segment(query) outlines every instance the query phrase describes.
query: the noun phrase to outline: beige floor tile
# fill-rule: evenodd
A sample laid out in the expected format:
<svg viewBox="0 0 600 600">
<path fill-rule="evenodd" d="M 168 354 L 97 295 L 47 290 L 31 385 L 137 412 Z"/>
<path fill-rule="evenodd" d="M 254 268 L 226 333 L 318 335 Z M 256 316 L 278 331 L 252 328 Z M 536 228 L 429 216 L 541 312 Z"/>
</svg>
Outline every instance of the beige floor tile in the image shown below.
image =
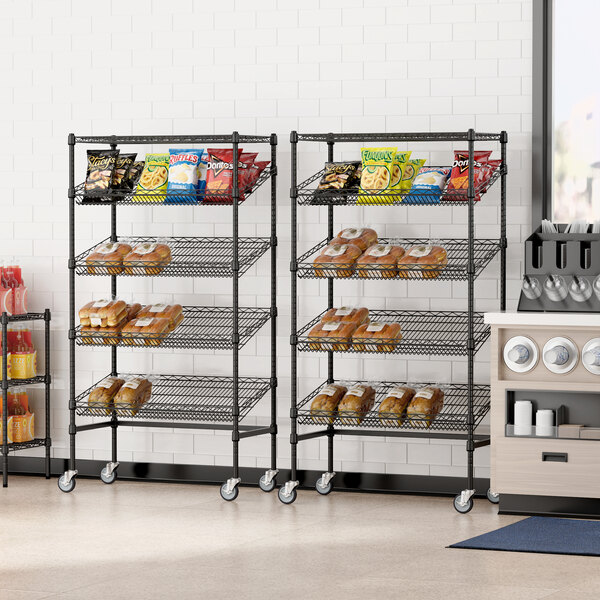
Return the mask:
<svg viewBox="0 0 600 600">
<path fill-rule="evenodd" d="M 24 591 L 16 589 L 7 589 L 0 587 L 0 600 L 44 600 L 52 596 L 47 592 L 40 592 Z"/>
</svg>

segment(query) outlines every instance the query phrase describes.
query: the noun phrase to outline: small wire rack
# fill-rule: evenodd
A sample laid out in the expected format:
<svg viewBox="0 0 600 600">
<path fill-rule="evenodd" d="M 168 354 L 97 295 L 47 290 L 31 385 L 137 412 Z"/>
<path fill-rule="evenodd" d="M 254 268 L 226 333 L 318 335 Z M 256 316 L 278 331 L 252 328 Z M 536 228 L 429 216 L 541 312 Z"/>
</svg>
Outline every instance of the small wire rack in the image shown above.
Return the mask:
<svg viewBox="0 0 600 600">
<path fill-rule="evenodd" d="M 297 266 L 298 277 L 303 279 L 318 278 L 357 279 L 407 279 L 430 280 L 468 280 L 468 240 L 452 239 L 431 240 L 412 238 L 392 239 L 380 238 L 378 243 L 399 245 L 407 249 L 411 246 L 433 244 L 444 247 L 447 253 L 448 264 L 442 267 L 434 265 L 403 265 L 395 266 L 373 263 L 358 266 L 354 263 L 320 263 L 316 269 L 313 263 L 317 255 L 328 243 L 327 239 L 323 240 L 300 257 Z M 475 277 L 479 276 L 500 250 L 500 244 L 498 240 L 474 239 L 474 255 Z"/>
<path fill-rule="evenodd" d="M 317 186 L 326 170 L 322 169 L 298 185 L 297 192 L 297 204 L 302 205 L 375 205 L 388 206 L 392 205 L 445 206 L 467 205 L 469 201 L 465 190 L 448 189 L 449 179 L 443 191 L 435 192 L 427 192 L 420 190 L 415 190 L 406 192 L 370 190 L 362 190 L 368 195 L 361 195 L 358 187 L 338 190 L 318 190 Z M 501 166 L 495 170 L 490 179 L 475 188 L 475 197 L 480 197 L 487 192 L 506 170 Z"/>
<path fill-rule="evenodd" d="M 88 263 L 88 257 L 100 244 L 111 241 L 109 237 L 75 257 L 75 273 L 80 276 L 97 275 L 182 277 L 198 277 L 229 278 L 233 277 L 233 238 L 221 237 L 175 237 L 167 238 L 133 237 L 119 237 L 117 241 L 134 247 L 139 244 L 160 242 L 169 246 L 172 257 L 170 263 L 158 262 L 129 261 L 125 269 L 121 261 L 107 261 Z M 239 275 L 244 274 L 267 252 L 271 245 L 269 238 L 239 238 L 238 249 Z"/>
<path fill-rule="evenodd" d="M 178 191 L 169 193 L 165 191 L 159 192 L 146 192 L 142 194 L 135 191 L 121 190 L 109 190 L 85 194 L 84 183 L 75 186 L 74 195 L 77 204 L 86 205 L 103 205 L 108 204 L 131 205 L 173 206 L 178 205 L 204 205 L 208 206 L 221 205 L 231 205 L 233 201 L 232 196 L 232 190 L 216 191 L 207 192 L 206 190 L 201 191 L 187 192 Z M 275 171 L 270 165 L 261 174 L 253 186 L 246 186 L 239 189 L 239 197 L 238 204 L 244 201 L 267 181 Z"/>
<path fill-rule="evenodd" d="M 105 417 L 111 414 L 113 408 L 118 416 L 139 419 L 165 419 L 179 421 L 190 421 L 220 423 L 233 423 L 233 395 L 234 385 L 232 377 L 167 375 L 141 376 L 148 377 L 152 383 L 151 397 L 148 402 L 139 407 L 126 403 L 113 403 L 108 405 L 99 402 L 89 403 L 88 398 L 97 383 L 76 397 L 75 402 L 76 411 L 79 416 Z M 238 382 L 239 417 L 242 421 L 271 388 L 271 382 L 268 378 L 239 377 Z"/>
<path fill-rule="evenodd" d="M 357 413 L 341 419 L 336 411 L 311 411 L 310 407 L 313 400 L 319 393 L 324 384 L 316 389 L 298 404 L 298 424 L 315 425 L 331 424 L 336 426 L 415 431 L 415 437 L 428 431 L 466 432 L 468 428 L 468 386 L 464 384 L 430 384 L 422 383 L 409 385 L 416 388 L 432 385 L 441 387 L 444 392 L 443 408 L 433 419 L 425 415 L 413 416 L 408 420 L 405 414 L 399 415 L 392 413 L 379 413 L 379 407 L 391 388 L 397 385 L 406 385 L 390 382 L 374 383 L 364 382 L 376 388 L 376 398 L 374 408 L 365 414 Z M 490 385 L 473 385 L 473 405 L 474 429 L 480 425 L 490 408 Z"/>
<path fill-rule="evenodd" d="M 17 451 L 39 447 L 43 447 L 47 444 L 45 439 L 36 438 L 25 442 L 14 442 L 8 444 L 8 451 L 11 452 Z M 0 449 L 2 449 L 4 445 L 0 444 Z"/>
<path fill-rule="evenodd" d="M 11 322 L 25 321 L 40 320 L 45 320 L 45 313 L 24 313 L 22 314 L 8 315 L 8 321 Z"/>
<path fill-rule="evenodd" d="M 43 375 L 39 375 L 34 377 L 25 379 L 9 379 L 8 381 L 9 387 L 24 386 L 46 383 L 46 377 Z M 0 367 L 0 376 L 1 374 L 1 365 Z M 1 382 L 1 376 L 0 379 Z"/>
<path fill-rule="evenodd" d="M 101 327 L 91 331 L 82 331 L 81 326 L 76 327 L 76 343 L 81 346 L 100 346 L 111 345 L 115 346 L 155 348 L 229 350 L 233 348 L 233 309 L 229 307 L 197 307 L 185 306 L 183 310 L 184 318 L 181 324 L 171 333 L 157 334 L 128 334 L 125 339 L 119 332 L 103 332 Z M 270 308 L 239 308 L 238 317 L 238 334 L 241 348 L 270 320 Z"/>
<path fill-rule="evenodd" d="M 311 321 L 297 333 L 297 346 L 299 351 L 308 352 L 319 352 L 328 351 L 350 353 L 376 353 L 382 355 L 396 354 L 461 356 L 468 354 L 468 313 L 464 311 L 425 311 L 373 310 L 369 312 L 370 322 L 400 323 L 402 337 L 398 339 L 374 338 L 360 341 L 360 346 L 350 338 L 327 337 L 322 339 L 309 337 L 309 333 L 321 320 L 326 310 Z M 474 352 L 478 351 L 490 335 L 490 327 L 484 323 L 483 313 L 473 313 Z"/>
</svg>

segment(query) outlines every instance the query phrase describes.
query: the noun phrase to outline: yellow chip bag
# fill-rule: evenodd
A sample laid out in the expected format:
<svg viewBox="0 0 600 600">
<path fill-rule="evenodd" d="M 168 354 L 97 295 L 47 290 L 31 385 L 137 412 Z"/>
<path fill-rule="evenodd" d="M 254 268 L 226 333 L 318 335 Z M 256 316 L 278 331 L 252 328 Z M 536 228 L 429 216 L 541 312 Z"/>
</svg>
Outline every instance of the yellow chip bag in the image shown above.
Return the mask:
<svg viewBox="0 0 600 600">
<path fill-rule="evenodd" d="M 400 185 L 400 191 L 408 193 L 411 188 L 415 178 L 419 172 L 420 168 L 425 164 L 426 160 L 424 159 L 413 159 L 415 160 L 410 160 L 405 164 Z"/>
<path fill-rule="evenodd" d="M 135 201 L 148 201 L 163 202 L 165 198 L 168 182 L 169 160 L 169 153 L 163 154 L 146 154 L 145 163 L 133 199 Z"/>
<path fill-rule="evenodd" d="M 366 204 L 373 203 L 380 203 L 382 198 L 377 198 L 369 199 L 370 196 L 384 192 L 390 189 L 392 181 L 392 175 L 394 163 L 394 159 L 397 153 L 397 147 L 386 147 L 382 148 L 361 148 L 362 164 L 362 170 L 358 203 Z"/>
<path fill-rule="evenodd" d="M 395 155 L 392 173 L 391 190 L 401 190 L 401 182 L 404 172 L 407 163 L 412 153 L 410 150 L 406 152 L 400 152 Z"/>
</svg>

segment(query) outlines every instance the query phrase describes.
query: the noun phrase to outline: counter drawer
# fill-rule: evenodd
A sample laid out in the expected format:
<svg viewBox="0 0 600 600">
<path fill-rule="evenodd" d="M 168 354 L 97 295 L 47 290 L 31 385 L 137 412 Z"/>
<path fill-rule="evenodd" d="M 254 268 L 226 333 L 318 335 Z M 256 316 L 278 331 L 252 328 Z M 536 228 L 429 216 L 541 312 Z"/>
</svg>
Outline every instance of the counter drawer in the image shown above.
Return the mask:
<svg viewBox="0 0 600 600">
<path fill-rule="evenodd" d="M 557 439 L 513 439 L 501 438 L 495 442 L 495 471 L 491 486 L 495 492 L 510 494 L 548 495 L 555 496 L 600 498 L 600 442 L 592 441 Z"/>
</svg>

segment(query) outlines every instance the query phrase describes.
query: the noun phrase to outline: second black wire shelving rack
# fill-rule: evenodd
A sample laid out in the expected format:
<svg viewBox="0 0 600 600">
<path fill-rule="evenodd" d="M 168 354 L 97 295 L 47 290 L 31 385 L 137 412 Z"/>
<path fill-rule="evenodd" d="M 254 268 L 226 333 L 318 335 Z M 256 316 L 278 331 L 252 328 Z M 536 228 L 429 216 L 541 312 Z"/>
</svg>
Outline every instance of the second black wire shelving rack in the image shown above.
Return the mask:
<svg viewBox="0 0 600 600">
<path fill-rule="evenodd" d="M 479 133 L 471 129 L 464 132 L 419 133 L 349 133 L 307 134 L 291 133 L 291 379 L 291 479 L 279 489 L 279 499 L 288 505 L 296 500 L 298 458 L 297 447 L 299 442 L 320 437 L 328 438 L 327 470 L 316 483 L 316 490 L 325 496 L 333 489 L 334 467 L 334 439 L 336 435 L 399 437 L 418 437 L 465 440 L 467 456 L 466 488 L 454 498 L 454 507 L 461 513 L 467 513 L 473 507 L 474 483 L 474 450 L 490 444 L 489 435 L 475 432 L 490 409 L 490 387 L 474 383 L 474 357 L 489 336 L 490 330 L 483 322 L 483 314 L 475 312 L 474 281 L 496 256 L 500 253 L 500 309 L 506 310 L 506 153 L 507 133 Z M 315 348 L 307 334 L 320 319 L 321 314 L 302 327 L 298 325 L 298 279 L 316 278 L 313 260 L 334 235 L 334 206 L 367 206 L 408 206 L 465 206 L 468 212 L 467 238 L 435 240 L 447 249 L 448 265 L 428 278 L 422 268 L 403 267 L 396 281 L 416 279 L 432 282 L 446 280 L 467 281 L 467 311 L 369 311 L 374 320 L 400 321 L 403 339 L 396 345 L 392 340 L 393 354 L 467 356 L 467 382 L 445 384 L 444 407 L 432 423 L 385 420 L 386 425 L 379 419 L 378 408 L 390 387 L 398 382 L 378 383 L 375 406 L 358 425 L 344 422 L 336 414 L 312 415 L 310 407 L 321 386 L 302 399 L 298 399 L 298 352 L 327 352 L 327 383 L 334 383 L 334 354 L 355 353 L 356 348 L 331 338 Z M 444 190 L 442 196 L 424 193 L 414 194 L 391 192 L 372 193 L 366 198 L 359 195 L 358 189 L 316 191 L 323 169 L 298 184 L 298 145 L 301 141 L 327 144 L 327 162 L 333 162 L 335 143 L 371 144 L 405 142 L 460 142 L 468 144 L 469 164 L 468 190 Z M 475 235 L 475 200 L 488 190 L 500 179 L 500 229 L 498 239 L 477 239 Z M 327 206 L 327 237 L 299 257 L 297 206 Z M 359 268 L 336 263 L 335 269 L 319 268 L 319 277 L 327 277 L 327 309 L 333 308 L 334 282 L 341 275 L 345 279 L 393 281 L 385 267 L 374 265 Z M 502 162 L 488 182 L 476 185 L 474 178 L 474 151 L 476 142 L 499 142 Z M 395 238 L 393 243 L 405 246 L 433 242 L 427 239 Z M 303 433 L 298 433 L 299 425 L 311 425 L 324 424 L 324 428 Z M 497 495 L 488 490 L 489 501 L 497 502 Z"/>
<path fill-rule="evenodd" d="M 259 480 L 260 488 L 267 492 L 276 488 L 276 418 L 276 321 L 277 315 L 276 292 L 276 206 L 277 136 L 242 135 L 235 132 L 225 135 L 113 136 L 69 136 L 69 275 L 70 311 L 69 331 L 70 353 L 70 453 L 68 469 L 59 479 L 59 488 L 65 492 L 73 491 L 76 480 L 76 433 L 109 427 L 112 431 L 111 459 L 101 471 L 101 480 L 113 484 L 117 474 L 117 434 L 119 426 L 224 430 L 232 432 L 232 475 L 221 487 L 221 496 L 228 501 L 237 498 L 240 484 L 239 444 L 242 439 L 262 435 L 270 436 L 270 467 Z M 238 161 L 233 161 L 233 186 L 230 191 L 205 193 L 147 194 L 141 195 L 121 190 L 103 192 L 100 198 L 85 196 L 83 184 L 75 185 L 75 149 L 76 145 L 106 145 L 115 150 L 121 145 L 143 145 L 166 144 L 177 147 L 213 144 L 229 146 L 236 157 L 241 144 L 267 144 L 270 148 L 270 163 L 251 189 L 238 187 Z M 110 276 L 112 297 L 117 295 L 117 280 L 122 276 L 232 278 L 232 305 L 228 307 L 184 306 L 184 322 L 168 336 L 133 336 L 124 341 L 109 334 L 83 332 L 76 323 L 75 284 L 76 276 Z M 76 388 L 76 350 L 78 346 L 111 348 L 110 375 L 118 375 L 118 351 L 120 347 L 225 350 L 232 352 L 232 376 L 152 374 L 152 398 L 138 410 L 132 411 L 130 406 L 112 405 L 108 411 L 106 406 L 89 403 L 88 396 L 95 385 L 78 394 Z M 220 205 L 231 210 L 232 237 L 183 237 L 159 238 L 171 248 L 172 259 L 169 265 L 142 263 L 115 274 L 115 264 L 108 261 L 89 269 L 86 260 L 91 251 L 103 241 L 120 241 L 132 244 L 159 241 L 154 237 L 123 237 L 117 235 L 117 209 L 123 205 L 160 207 L 191 206 L 201 207 Z M 110 236 L 82 252 L 75 253 L 75 215 L 76 205 L 110 206 Z M 270 237 L 240 237 L 239 232 L 239 210 L 253 192 L 270 181 Z M 240 278 L 268 252 L 270 256 L 270 307 L 239 307 Z M 239 350 L 254 337 L 263 326 L 270 322 L 270 374 L 266 377 L 245 377 L 239 375 Z M 266 426 L 243 423 L 248 414 L 270 391 L 270 424 Z M 76 416 L 96 418 L 94 422 L 78 425 Z"/>
</svg>

